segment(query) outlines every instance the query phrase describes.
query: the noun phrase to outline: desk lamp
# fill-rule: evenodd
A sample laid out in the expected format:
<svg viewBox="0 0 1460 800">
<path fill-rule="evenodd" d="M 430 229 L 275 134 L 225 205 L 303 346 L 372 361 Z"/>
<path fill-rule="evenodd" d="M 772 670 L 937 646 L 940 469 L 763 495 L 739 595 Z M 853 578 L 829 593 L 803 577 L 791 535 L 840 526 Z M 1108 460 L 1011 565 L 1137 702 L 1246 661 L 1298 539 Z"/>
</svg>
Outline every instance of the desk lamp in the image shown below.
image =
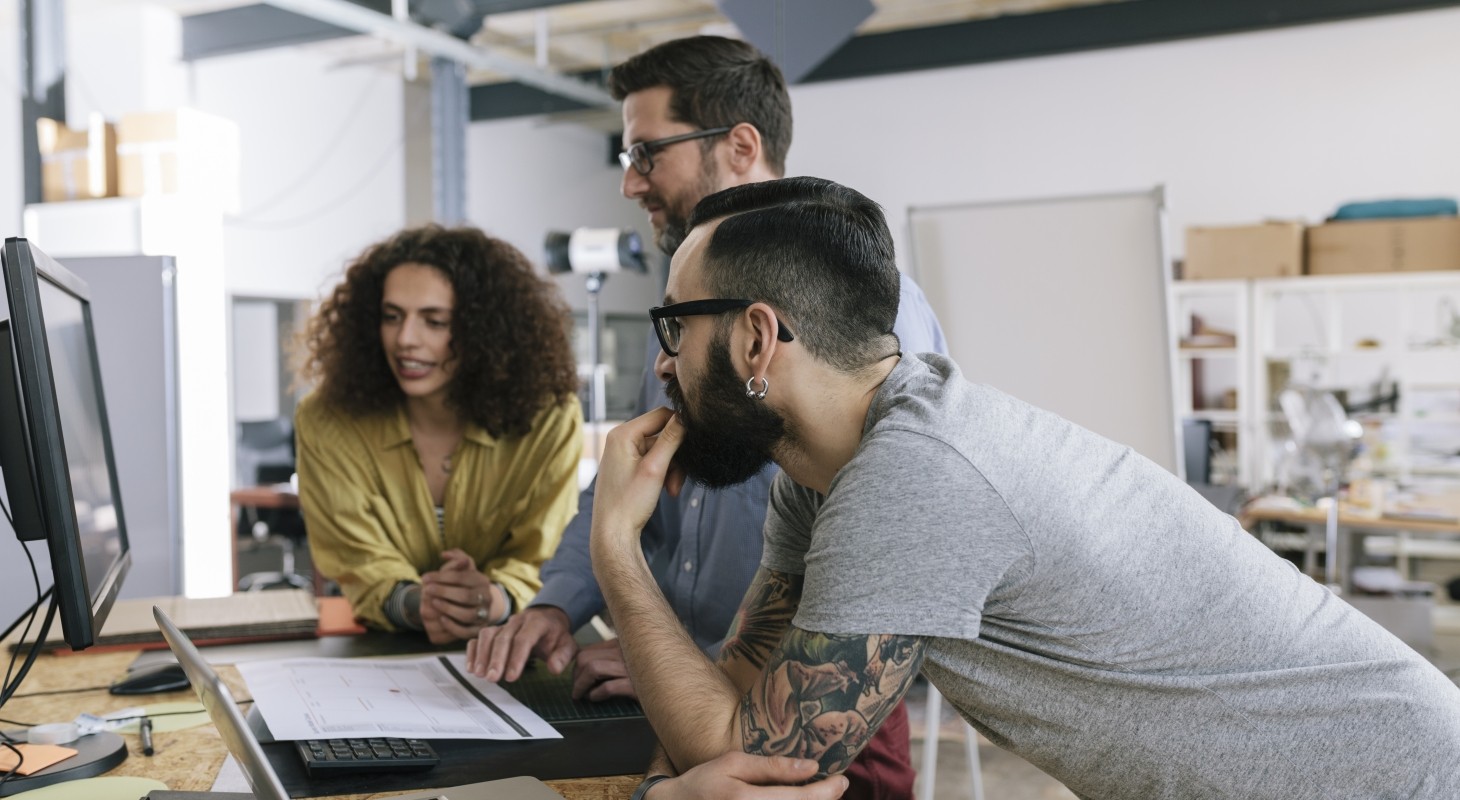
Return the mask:
<svg viewBox="0 0 1460 800">
<path fill-rule="evenodd" d="M 1337 537 L 1338 505 L 1338 489 L 1355 452 L 1356 443 L 1362 435 L 1362 427 L 1348 417 L 1343 407 L 1332 393 L 1300 386 L 1287 388 L 1279 396 L 1279 404 L 1290 427 L 1296 471 L 1307 473 L 1298 475 L 1319 491 L 1319 496 L 1332 499 L 1327 513 L 1326 536 L 1325 582 L 1332 588 L 1339 585 L 1337 566 L 1339 556 Z"/>
<path fill-rule="evenodd" d="M 619 271 L 647 272 L 641 240 L 637 232 L 631 229 L 601 228 L 579 228 L 570 233 L 554 231 L 548 233 L 545 240 L 546 262 L 550 274 L 571 273 L 584 274 L 588 296 L 588 333 L 590 344 L 591 373 L 588 386 L 589 394 L 588 414 L 590 422 L 598 423 L 606 420 L 606 367 L 601 362 L 601 320 L 599 310 L 599 294 L 608 275 Z"/>
</svg>

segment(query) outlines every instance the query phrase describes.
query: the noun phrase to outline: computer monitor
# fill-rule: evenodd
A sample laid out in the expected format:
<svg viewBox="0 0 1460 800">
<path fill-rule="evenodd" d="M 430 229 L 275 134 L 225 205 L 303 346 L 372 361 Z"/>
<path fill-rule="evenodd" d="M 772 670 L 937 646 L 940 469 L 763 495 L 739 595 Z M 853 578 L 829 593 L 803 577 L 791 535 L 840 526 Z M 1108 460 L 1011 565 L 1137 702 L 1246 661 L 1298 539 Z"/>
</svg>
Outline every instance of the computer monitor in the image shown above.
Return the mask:
<svg viewBox="0 0 1460 800">
<path fill-rule="evenodd" d="M 10 318 L 0 324 L 0 462 L 16 534 L 23 541 L 47 541 L 55 595 L 66 643 L 76 651 L 93 645 L 131 562 L 86 284 L 21 237 L 5 240 L 2 261 Z"/>
</svg>

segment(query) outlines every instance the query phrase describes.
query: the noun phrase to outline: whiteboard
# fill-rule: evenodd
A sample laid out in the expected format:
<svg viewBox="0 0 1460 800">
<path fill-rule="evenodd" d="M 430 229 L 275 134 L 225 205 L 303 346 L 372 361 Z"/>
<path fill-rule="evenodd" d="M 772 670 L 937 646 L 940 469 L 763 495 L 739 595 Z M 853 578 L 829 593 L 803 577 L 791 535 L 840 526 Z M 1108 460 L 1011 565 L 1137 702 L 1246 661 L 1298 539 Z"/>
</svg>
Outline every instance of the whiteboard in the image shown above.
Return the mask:
<svg viewBox="0 0 1460 800">
<path fill-rule="evenodd" d="M 1174 473 L 1179 469 L 1177 427 L 1174 419 L 1166 299 L 1167 276 L 1164 240 L 1164 193 L 1160 187 L 1149 191 L 1092 196 L 909 208 L 909 220 L 914 273 L 940 320 L 953 358 L 970 381 L 987 384 L 1130 447 Z"/>
</svg>

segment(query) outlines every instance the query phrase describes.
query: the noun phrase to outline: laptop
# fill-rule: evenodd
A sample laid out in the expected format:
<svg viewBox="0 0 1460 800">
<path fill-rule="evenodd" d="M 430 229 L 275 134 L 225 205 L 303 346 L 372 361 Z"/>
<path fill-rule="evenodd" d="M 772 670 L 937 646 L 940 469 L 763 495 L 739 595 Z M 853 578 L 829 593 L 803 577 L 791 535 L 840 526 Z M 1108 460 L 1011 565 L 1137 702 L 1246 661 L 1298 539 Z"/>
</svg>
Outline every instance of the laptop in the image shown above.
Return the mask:
<svg viewBox="0 0 1460 800">
<path fill-rule="evenodd" d="M 289 800 L 289 795 L 267 758 L 226 685 L 201 655 L 188 637 L 180 631 L 162 610 L 154 606 L 153 613 L 164 638 L 187 675 L 229 752 L 238 762 L 253 793 L 152 791 L 144 800 Z M 519 777 L 425 791 L 393 797 L 392 800 L 565 800 L 536 778 Z"/>
</svg>

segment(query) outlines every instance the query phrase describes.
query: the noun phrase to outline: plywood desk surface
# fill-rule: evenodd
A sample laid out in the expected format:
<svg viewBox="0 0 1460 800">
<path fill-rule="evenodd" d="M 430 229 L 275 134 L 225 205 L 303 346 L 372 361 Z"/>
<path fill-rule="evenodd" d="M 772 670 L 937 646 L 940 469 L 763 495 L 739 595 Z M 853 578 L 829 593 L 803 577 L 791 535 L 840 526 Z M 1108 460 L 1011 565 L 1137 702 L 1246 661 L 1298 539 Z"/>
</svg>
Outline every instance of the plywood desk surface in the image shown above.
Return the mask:
<svg viewBox="0 0 1460 800">
<path fill-rule="evenodd" d="M 196 701 L 196 696 L 191 690 L 142 696 L 114 696 L 102 688 L 123 674 L 137 654 L 133 652 L 111 652 L 94 654 L 40 655 L 17 695 L 3 709 L 5 719 L 28 723 L 71 721 L 79 712 L 102 714 L 132 706 L 163 702 Z M 227 754 L 219 734 L 210 724 L 185 730 L 154 733 L 155 756 L 143 756 L 137 736 L 128 736 L 128 758 L 106 775 L 144 777 L 162 781 L 172 790 L 208 791 Z M 547 784 L 570 800 L 627 800 L 641 776 L 621 776 L 617 777 L 551 781 Z M 231 664 L 216 667 L 238 699 L 250 697 L 244 683 Z M 338 796 L 335 800 L 382 800 L 400 792 Z M 60 694 L 31 696 L 35 692 L 84 689 Z"/>
<path fill-rule="evenodd" d="M 1403 531 L 1433 533 L 1460 533 L 1460 522 L 1404 517 L 1372 516 L 1347 513 L 1341 510 L 1337 521 L 1341 527 L 1381 532 L 1388 531 Z M 1266 522 L 1279 522 L 1297 525 L 1325 525 L 1327 520 L 1327 511 L 1317 508 L 1291 509 L 1274 509 L 1257 508 L 1243 511 L 1239 519 L 1245 529 L 1251 530 L 1255 525 Z"/>
<path fill-rule="evenodd" d="M 252 486 L 235 489 L 230 492 L 230 501 L 235 506 L 271 509 L 299 509 L 299 499 L 297 494 L 284 488 L 273 486 Z"/>
</svg>

